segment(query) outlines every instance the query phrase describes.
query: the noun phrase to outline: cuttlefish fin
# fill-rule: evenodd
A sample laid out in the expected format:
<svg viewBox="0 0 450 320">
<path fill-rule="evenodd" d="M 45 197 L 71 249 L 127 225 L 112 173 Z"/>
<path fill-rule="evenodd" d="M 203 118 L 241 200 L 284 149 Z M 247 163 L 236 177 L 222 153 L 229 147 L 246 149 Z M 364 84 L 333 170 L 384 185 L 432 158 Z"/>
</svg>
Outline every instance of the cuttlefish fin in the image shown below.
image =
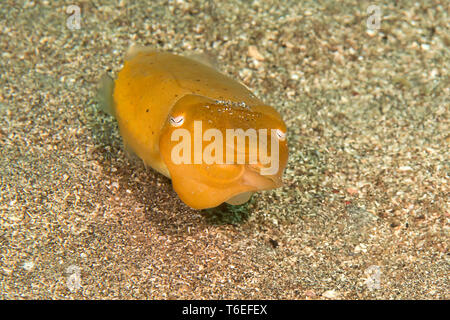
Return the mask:
<svg viewBox="0 0 450 320">
<path fill-rule="evenodd" d="M 186 57 L 213 68 L 217 70 L 217 60 L 210 55 L 206 53 L 193 52 L 193 53 L 184 54 Z M 131 45 L 127 51 L 125 55 L 125 60 L 127 61 L 132 59 L 141 53 L 155 53 L 159 51 L 154 48 L 138 45 Z"/>
<path fill-rule="evenodd" d="M 105 73 L 100 79 L 99 86 L 97 94 L 97 98 L 98 104 L 101 110 L 106 113 L 114 117 L 115 117 L 115 105 L 113 97 L 114 87 L 114 81 L 112 77 Z M 135 160 L 139 158 L 132 149 L 124 139 L 124 151 L 126 156 L 128 160 Z"/>
<path fill-rule="evenodd" d="M 133 150 L 126 140 L 123 140 L 123 148 L 126 158 L 131 161 L 137 161 L 141 160 L 138 156 Z M 144 164 L 147 169 L 147 166 L 144 161 Z"/>
<path fill-rule="evenodd" d="M 105 73 L 101 78 L 99 84 L 97 95 L 97 99 L 100 109 L 104 112 L 114 117 L 115 117 L 115 110 L 113 97 L 114 87 L 114 81 L 111 76 Z"/>
<path fill-rule="evenodd" d="M 230 204 L 231 205 L 241 205 L 249 201 L 252 196 L 254 192 L 248 191 L 250 192 L 244 192 L 237 195 L 227 200 L 226 203 Z"/>
<path fill-rule="evenodd" d="M 196 53 L 192 53 L 185 55 L 186 57 L 208 66 L 217 70 L 218 70 L 218 65 L 217 61 L 214 57 L 209 54 L 205 53 L 200 53 L 194 52 Z"/>
<path fill-rule="evenodd" d="M 140 45 L 131 45 L 125 54 L 125 60 L 128 61 L 132 59 L 141 53 L 147 53 L 155 52 L 159 51 L 151 47 L 148 47 Z"/>
</svg>

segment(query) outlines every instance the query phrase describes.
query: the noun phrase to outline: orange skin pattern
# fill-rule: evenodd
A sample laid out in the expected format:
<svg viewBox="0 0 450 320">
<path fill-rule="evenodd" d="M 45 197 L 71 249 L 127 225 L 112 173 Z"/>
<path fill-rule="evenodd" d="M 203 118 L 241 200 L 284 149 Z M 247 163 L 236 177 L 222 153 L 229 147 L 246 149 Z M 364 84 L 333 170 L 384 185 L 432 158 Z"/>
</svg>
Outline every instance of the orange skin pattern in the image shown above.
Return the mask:
<svg viewBox="0 0 450 320">
<path fill-rule="evenodd" d="M 243 85 L 219 72 L 210 66 L 189 58 L 164 52 L 159 52 L 148 49 L 141 49 L 133 52 L 126 58 L 124 66 L 115 82 L 113 97 L 114 101 L 114 111 L 125 145 L 143 160 L 145 164 L 172 179 L 173 186 L 182 201 L 194 209 L 202 209 L 215 207 L 243 193 L 271 189 L 281 186 L 281 177 L 288 158 L 287 139 L 279 140 L 279 168 L 276 174 L 268 176 L 260 175 L 259 169 L 267 165 L 257 164 L 174 164 L 171 158 L 171 151 L 179 142 L 170 140 L 174 129 L 185 128 L 193 134 L 193 122 L 201 120 L 204 132 L 209 128 L 219 129 L 225 138 L 225 129 L 269 129 L 277 129 L 286 134 L 286 127 L 278 112 L 258 99 Z M 168 119 L 180 116 L 185 117 L 181 127 L 174 127 Z M 204 142 L 203 149 L 209 144 Z"/>
</svg>

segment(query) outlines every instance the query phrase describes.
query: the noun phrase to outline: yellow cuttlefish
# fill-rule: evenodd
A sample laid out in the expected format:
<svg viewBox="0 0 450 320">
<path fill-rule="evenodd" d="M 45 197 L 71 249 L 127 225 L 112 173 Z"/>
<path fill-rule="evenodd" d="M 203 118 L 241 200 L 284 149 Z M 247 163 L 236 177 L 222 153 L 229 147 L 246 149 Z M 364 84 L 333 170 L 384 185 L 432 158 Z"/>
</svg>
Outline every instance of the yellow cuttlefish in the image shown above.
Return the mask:
<svg viewBox="0 0 450 320">
<path fill-rule="evenodd" d="M 119 72 L 116 80 L 103 78 L 100 93 L 100 102 L 103 108 L 116 117 L 125 146 L 143 160 L 145 164 L 172 179 L 173 187 L 183 202 L 194 209 L 203 209 L 215 207 L 225 202 L 235 205 L 245 203 L 255 191 L 272 189 L 282 186 L 281 177 L 287 162 L 288 153 L 285 124 L 277 111 L 257 98 L 243 85 L 218 71 L 211 66 L 196 59 L 140 47 L 132 47 L 127 52 L 123 69 Z"/>
</svg>

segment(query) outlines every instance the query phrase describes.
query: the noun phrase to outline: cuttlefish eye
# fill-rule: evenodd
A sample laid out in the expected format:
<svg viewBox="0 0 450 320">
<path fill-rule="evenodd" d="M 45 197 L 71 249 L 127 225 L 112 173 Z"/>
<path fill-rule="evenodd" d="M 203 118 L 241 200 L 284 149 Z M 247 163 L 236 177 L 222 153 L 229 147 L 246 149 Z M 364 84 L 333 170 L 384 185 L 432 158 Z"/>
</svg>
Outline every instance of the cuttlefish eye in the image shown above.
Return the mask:
<svg viewBox="0 0 450 320">
<path fill-rule="evenodd" d="M 184 122 L 184 120 L 185 120 L 183 115 L 181 115 L 174 117 L 170 117 L 170 122 L 172 126 L 177 127 L 181 126 Z"/>
<path fill-rule="evenodd" d="M 284 141 L 286 138 L 286 133 L 280 130 L 281 129 L 276 129 L 276 134 L 278 139 L 282 141 Z"/>
</svg>

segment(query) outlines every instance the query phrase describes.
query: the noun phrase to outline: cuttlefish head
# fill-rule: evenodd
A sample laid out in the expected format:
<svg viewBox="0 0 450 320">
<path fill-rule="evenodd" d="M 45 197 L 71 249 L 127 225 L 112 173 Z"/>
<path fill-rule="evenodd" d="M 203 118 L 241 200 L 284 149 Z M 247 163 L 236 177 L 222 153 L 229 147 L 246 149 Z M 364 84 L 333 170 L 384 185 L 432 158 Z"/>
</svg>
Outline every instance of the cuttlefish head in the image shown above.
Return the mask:
<svg viewBox="0 0 450 320">
<path fill-rule="evenodd" d="M 269 106 L 248 106 L 243 103 L 220 101 L 197 95 L 186 95 L 175 103 L 162 129 L 160 139 L 160 154 L 168 169 L 175 190 L 183 202 L 195 209 L 202 209 L 215 207 L 225 202 L 232 204 L 241 204 L 247 201 L 254 191 L 272 189 L 282 186 L 281 177 L 287 162 L 288 152 L 286 136 L 286 126 L 277 112 Z"/>
</svg>

